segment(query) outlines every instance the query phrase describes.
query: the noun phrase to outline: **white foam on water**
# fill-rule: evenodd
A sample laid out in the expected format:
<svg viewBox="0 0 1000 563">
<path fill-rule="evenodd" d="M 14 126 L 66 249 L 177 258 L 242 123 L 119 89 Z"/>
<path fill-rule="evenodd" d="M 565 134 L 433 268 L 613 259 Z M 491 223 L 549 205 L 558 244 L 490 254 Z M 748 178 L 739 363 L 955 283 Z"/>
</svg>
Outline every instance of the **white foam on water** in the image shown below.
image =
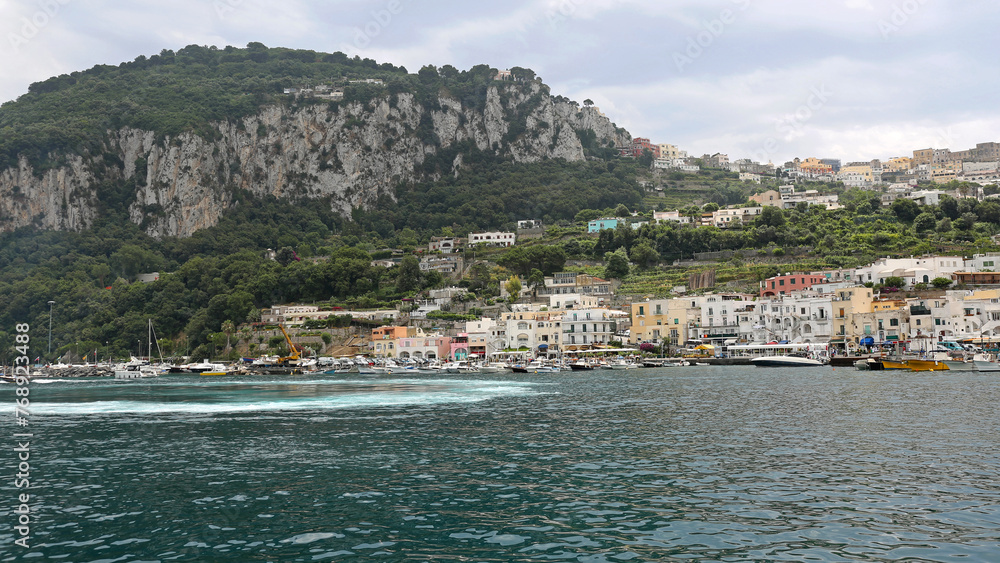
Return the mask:
<svg viewBox="0 0 1000 563">
<path fill-rule="evenodd" d="M 495 382 L 440 380 L 381 380 L 377 382 L 367 382 L 373 387 L 370 393 L 356 391 L 319 397 L 290 397 L 286 399 L 254 401 L 252 397 L 253 385 L 248 385 L 246 390 L 251 396 L 244 399 L 222 400 L 214 402 L 185 400 L 181 401 L 134 400 L 103 400 L 83 402 L 33 402 L 31 412 L 36 415 L 79 416 L 105 414 L 205 414 L 323 410 L 414 405 L 427 405 L 457 403 L 474 403 L 501 397 L 538 395 L 529 385 L 517 382 Z M 413 390 L 400 389 L 384 390 L 385 385 L 414 386 Z M 442 389 L 426 390 L 428 385 L 439 385 Z"/>
<path fill-rule="evenodd" d="M 315 532 L 313 533 L 308 533 L 297 535 L 281 541 L 280 543 L 303 544 L 307 544 L 326 539 L 333 538 L 344 538 L 344 534 L 330 533 Z"/>
</svg>

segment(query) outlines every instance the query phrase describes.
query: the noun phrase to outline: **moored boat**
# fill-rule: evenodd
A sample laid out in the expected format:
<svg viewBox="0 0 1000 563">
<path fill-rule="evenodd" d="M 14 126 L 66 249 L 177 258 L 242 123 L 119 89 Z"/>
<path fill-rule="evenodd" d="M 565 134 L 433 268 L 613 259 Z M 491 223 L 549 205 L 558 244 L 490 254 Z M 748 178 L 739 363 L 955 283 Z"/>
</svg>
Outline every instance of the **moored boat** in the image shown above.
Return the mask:
<svg viewBox="0 0 1000 563">
<path fill-rule="evenodd" d="M 824 365 L 818 360 L 796 356 L 778 355 L 776 356 L 761 356 L 750 360 L 750 364 L 760 367 L 816 367 Z"/>
<path fill-rule="evenodd" d="M 950 369 L 944 361 L 935 360 L 913 359 L 907 359 L 904 363 L 911 371 L 945 371 Z"/>
</svg>

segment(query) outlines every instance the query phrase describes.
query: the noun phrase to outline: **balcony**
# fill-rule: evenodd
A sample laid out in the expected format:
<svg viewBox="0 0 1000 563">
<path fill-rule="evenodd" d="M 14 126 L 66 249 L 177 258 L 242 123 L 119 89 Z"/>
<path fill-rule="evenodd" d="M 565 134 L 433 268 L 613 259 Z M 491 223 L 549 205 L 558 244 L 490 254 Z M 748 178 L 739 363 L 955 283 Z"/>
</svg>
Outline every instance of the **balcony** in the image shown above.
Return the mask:
<svg viewBox="0 0 1000 563">
<path fill-rule="evenodd" d="M 927 307 L 918 305 L 910 306 L 910 314 L 914 316 L 927 315 L 931 315 L 931 310 Z"/>
</svg>

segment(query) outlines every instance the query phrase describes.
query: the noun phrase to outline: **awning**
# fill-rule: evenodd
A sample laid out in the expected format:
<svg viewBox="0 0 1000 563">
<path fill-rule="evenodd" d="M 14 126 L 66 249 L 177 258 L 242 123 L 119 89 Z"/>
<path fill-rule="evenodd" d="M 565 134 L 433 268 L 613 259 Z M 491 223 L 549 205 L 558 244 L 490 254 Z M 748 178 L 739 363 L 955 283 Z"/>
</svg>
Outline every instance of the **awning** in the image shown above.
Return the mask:
<svg viewBox="0 0 1000 563">
<path fill-rule="evenodd" d="M 539 344 L 538 347 L 540 349 L 546 349 L 548 348 L 548 344 L 542 343 L 543 344 Z"/>
<path fill-rule="evenodd" d="M 859 343 L 861 345 L 870 346 L 874 344 L 874 338 L 869 336 L 862 338 Z"/>
<path fill-rule="evenodd" d="M 887 335 L 886 338 L 887 341 L 894 341 L 899 340 L 899 337 L 896 335 Z"/>
</svg>

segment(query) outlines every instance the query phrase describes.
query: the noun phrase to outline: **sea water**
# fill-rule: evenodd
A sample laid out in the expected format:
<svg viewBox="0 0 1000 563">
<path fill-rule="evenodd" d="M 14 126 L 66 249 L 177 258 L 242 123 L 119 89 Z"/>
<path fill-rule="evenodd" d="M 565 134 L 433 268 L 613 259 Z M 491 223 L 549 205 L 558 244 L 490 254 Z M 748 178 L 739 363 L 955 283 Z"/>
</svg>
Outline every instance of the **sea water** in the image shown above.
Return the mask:
<svg viewBox="0 0 1000 563">
<path fill-rule="evenodd" d="M 546 374 L 364 378 L 356 376 L 221 377 L 167 376 L 149 380 L 36 380 L 31 384 L 31 547 L 15 546 L 17 456 L 13 437 L 2 460 L 0 560 L 96 562 L 205 561 L 874 561 L 1000 561 L 1000 377 L 972 372 L 862 372 L 841 368 L 789 369 L 690 367 Z M 3 385 L 0 394 L 13 415 L 13 385 Z M 23 431 L 10 422 L 8 435 Z"/>
</svg>

